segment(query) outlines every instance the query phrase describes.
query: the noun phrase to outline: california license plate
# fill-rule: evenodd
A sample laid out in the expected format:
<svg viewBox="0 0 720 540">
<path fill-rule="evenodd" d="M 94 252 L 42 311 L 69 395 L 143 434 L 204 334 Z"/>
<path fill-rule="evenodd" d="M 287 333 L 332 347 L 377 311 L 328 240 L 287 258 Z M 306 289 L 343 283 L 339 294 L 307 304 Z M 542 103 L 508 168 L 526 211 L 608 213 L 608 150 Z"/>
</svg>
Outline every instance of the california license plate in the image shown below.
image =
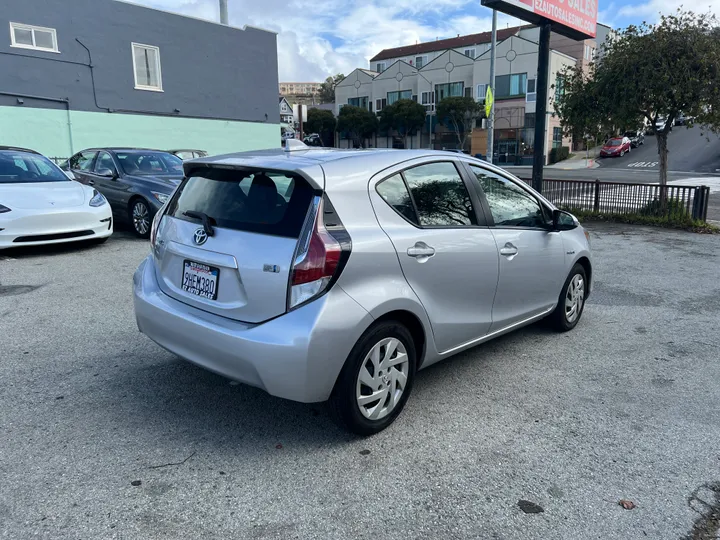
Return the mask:
<svg viewBox="0 0 720 540">
<path fill-rule="evenodd" d="M 217 287 L 220 269 L 192 261 L 184 260 L 184 266 L 182 284 L 182 290 L 194 295 L 213 300 L 217 300 Z"/>
</svg>

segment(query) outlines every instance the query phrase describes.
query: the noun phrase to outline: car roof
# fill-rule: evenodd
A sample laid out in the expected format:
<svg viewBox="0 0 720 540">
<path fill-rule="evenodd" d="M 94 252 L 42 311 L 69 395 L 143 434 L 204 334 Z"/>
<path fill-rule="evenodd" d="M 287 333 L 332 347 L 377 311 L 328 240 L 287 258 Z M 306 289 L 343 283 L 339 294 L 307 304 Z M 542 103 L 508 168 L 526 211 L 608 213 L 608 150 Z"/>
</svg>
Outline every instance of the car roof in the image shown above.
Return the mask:
<svg viewBox="0 0 720 540">
<path fill-rule="evenodd" d="M 279 148 L 235 153 L 199 158 L 185 164 L 186 169 L 204 165 L 219 165 L 265 169 L 272 169 L 293 171 L 306 169 L 313 166 L 342 160 L 356 167 L 364 167 L 370 170 L 380 170 L 401 162 L 419 157 L 432 156 L 443 156 L 457 158 L 457 153 L 432 150 L 360 149 L 341 149 L 317 147 L 309 147 L 288 151 Z"/>
<path fill-rule="evenodd" d="M 140 152 L 145 151 L 171 153 L 165 150 L 148 148 L 134 147 L 94 147 L 92 148 L 88 148 L 83 150 L 77 153 L 96 151 L 112 151 L 110 152 L 128 151 L 132 152 L 136 151 Z"/>
<path fill-rule="evenodd" d="M 22 152 L 29 153 L 37 155 L 41 155 L 40 153 L 34 150 L 20 147 L 6 146 L 0 146 L 0 151 L 9 151 Z"/>
</svg>

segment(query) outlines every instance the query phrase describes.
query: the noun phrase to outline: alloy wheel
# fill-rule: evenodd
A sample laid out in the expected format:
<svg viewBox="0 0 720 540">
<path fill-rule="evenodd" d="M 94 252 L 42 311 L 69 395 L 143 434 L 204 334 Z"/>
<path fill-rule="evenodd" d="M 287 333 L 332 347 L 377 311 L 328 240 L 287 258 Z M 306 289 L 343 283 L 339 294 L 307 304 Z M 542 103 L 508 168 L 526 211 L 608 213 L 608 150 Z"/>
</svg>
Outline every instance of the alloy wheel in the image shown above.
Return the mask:
<svg viewBox="0 0 720 540">
<path fill-rule="evenodd" d="M 565 301 L 565 317 L 568 323 L 573 323 L 580 315 L 584 301 L 584 295 L 585 291 L 584 286 L 584 279 L 580 274 L 576 274 L 572 279 L 568 286 Z"/>
<path fill-rule="evenodd" d="M 400 401 L 407 384 L 410 364 L 406 349 L 402 342 L 396 338 L 390 337 L 381 340 L 371 348 L 361 365 L 356 384 L 356 400 L 360 411 L 365 418 L 372 420 L 379 420 L 390 414 Z"/>
<path fill-rule="evenodd" d="M 133 205 L 132 216 L 134 228 L 139 235 L 145 235 L 149 231 L 150 225 L 150 219 L 149 210 L 146 204 L 142 201 L 138 201 Z"/>
</svg>

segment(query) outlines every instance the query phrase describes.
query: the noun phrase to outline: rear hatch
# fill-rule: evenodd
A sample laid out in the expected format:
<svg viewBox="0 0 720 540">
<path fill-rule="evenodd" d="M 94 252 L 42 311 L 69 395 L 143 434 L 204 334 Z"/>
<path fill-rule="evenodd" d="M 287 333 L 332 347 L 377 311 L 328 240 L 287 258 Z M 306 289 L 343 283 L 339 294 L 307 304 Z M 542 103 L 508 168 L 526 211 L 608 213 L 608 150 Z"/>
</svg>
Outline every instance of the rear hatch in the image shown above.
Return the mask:
<svg viewBox="0 0 720 540">
<path fill-rule="evenodd" d="M 180 301 L 205 311 L 244 322 L 259 323 L 285 313 L 287 309 L 289 278 L 300 234 L 320 192 L 303 177 L 295 173 L 252 169 L 199 167 L 190 171 L 164 210 L 153 240 L 157 279 L 163 292 Z"/>
</svg>

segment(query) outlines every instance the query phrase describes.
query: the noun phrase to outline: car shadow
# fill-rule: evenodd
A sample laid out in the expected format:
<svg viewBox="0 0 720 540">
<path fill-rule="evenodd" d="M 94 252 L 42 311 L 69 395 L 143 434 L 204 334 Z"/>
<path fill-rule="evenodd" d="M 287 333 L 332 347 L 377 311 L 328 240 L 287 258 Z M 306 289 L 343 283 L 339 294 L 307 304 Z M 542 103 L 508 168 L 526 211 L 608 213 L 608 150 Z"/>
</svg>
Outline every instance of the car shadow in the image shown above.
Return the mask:
<svg viewBox="0 0 720 540">
<path fill-rule="evenodd" d="M 225 453 L 243 455 L 266 452 L 277 447 L 309 450 L 349 445 L 363 439 L 345 431 L 332 420 L 327 403 L 303 404 L 274 397 L 259 389 L 236 383 L 153 347 L 144 348 L 146 354 L 133 357 L 132 364 L 123 368 L 97 391 L 104 394 L 100 399 L 104 402 L 118 404 L 108 408 L 105 418 L 116 428 L 142 440 L 155 440 L 154 444 L 193 449 L 198 452 Z M 412 431 L 414 425 L 425 424 L 428 419 L 414 416 L 423 412 L 414 410 L 418 401 L 430 400 L 437 392 L 450 393 L 452 385 L 444 389 L 449 377 L 483 377 L 482 373 L 495 359 L 493 352 L 507 345 L 506 340 L 542 338 L 551 332 L 539 323 L 474 348 L 419 372 L 408 408 L 397 422 L 379 437 L 390 437 L 393 430 Z"/>
</svg>

